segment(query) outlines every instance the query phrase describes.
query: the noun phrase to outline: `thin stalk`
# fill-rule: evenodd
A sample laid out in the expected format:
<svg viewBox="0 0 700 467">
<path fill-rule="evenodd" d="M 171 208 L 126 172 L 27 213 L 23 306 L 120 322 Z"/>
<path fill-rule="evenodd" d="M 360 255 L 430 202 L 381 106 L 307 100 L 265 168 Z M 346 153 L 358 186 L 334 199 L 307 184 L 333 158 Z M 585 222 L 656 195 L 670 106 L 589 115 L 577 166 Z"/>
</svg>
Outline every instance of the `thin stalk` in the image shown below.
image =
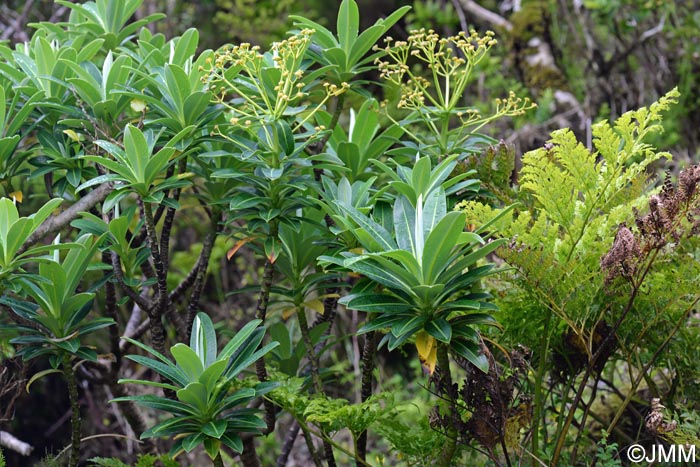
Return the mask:
<svg viewBox="0 0 700 467">
<path fill-rule="evenodd" d="M 540 360 L 535 380 L 534 411 L 532 425 L 532 440 L 531 447 L 532 453 L 536 455 L 539 451 L 539 425 L 542 414 L 543 394 L 544 389 L 543 384 L 544 375 L 546 368 L 547 356 L 550 343 L 550 330 L 552 314 L 548 309 L 544 325 L 544 332 L 545 338 L 541 343 L 541 347 L 539 352 Z M 539 459 L 532 458 L 532 467 L 537 465 Z"/>
<path fill-rule="evenodd" d="M 70 359 L 66 356 L 63 360 L 63 372 L 66 380 L 71 408 L 71 452 L 69 462 L 69 467 L 77 467 L 80 458 L 81 430 L 81 421 L 78 391 L 76 377 Z"/>
<path fill-rule="evenodd" d="M 449 359 L 446 345 L 439 342 L 437 352 L 437 361 L 440 372 L 440 383 L 446 392 L 445 397 L 441 402 L 443 414 L 448 422 L 446 434 L 443 447 L 436 461 L 436 466 L 441 467 L 451 467 L 453 459 L 457 450 L 457 438 L 458 434 L 453 422 L 454 410 L 453 398 L 451 393 L 453 385 L 449 363 Z"/>
<path fill-rule="evenodd" d="M 640 280 L 633 284 L 633 290 L 623 311 L 613 326 L 609 333 L 602 341 L 598 349 L 592 356 L 587 366 L 574 398 L 570 407 L 562 428 L 559 432 L 554 451 L 550 464 L 552 466 L 557 466 L 569 428 L 573 420 L 576 411 L 588 382 L 589 377 L 594 370 L 599 359 L 624 320 L 631 310 L 634 302 L 639 291 L 639 287 L 637 284 L 641 285 L 650 269 L 658 251 L 657 249 L 653 254 L 644 271 L 640 276 Z"/>
<path fill-rule="evenodd" d="M 289 428 L 280 454 L 276 463 L 276 467 L 285 467 L 287 464 L 289 456 L 292 451 L 300 430 L 300 426 L 298 422 L 294 420 Z"/>
<path fill-rule="evenodd" d="M 141 412 L 132 401 L 125 401 L 118 404 L 114 404 L 124 417 L 124 418 L 137 436 L 146 430 L 144 422 L 141 416 Z M 128 396 L 128 395 L 123 385 L 117 383 L 117 379 L 113 378 L 108 382 L 108 386 L 111 391 L 114 398 L 123 397 Z M 149 448 L 154 448 L 152 438 L 149 438 L 144 441 Z"/>
<path fill-rule="evenodd" d="M 361 391 L 361 402 L 365 402 L 372 394 L 374 362 L 374 358 L 376 350 L 376 334 L 373 330 L 365 336 L 365 341 L 362 356 L 362 368 Z M 367 443 L 367 429 L 358 434 L 356 445 L 356 457 L 358 463 L 366 461 Z"/>
<path fill-rule="evenodd" d="M 590 412 L 590 410 L 596 398 L 598 389 L 598 384 L 600 377 L 599 372 L 594 380 L 591 393 L 588 404 L 585 404 L 584 410 L 583 414 L 579 423 L 580 429 L 578 430 L 576 438 L 571 452 L 570 461 L 569 461 L 571 465 L 576 465 L 576 460 L 578 452 L 578 448 L 581 438 L 584 434 L 586 421 Z"/>
<path fill-rule="evenodd" d="M 210 229 L 203 243 L 202 250 L 198 262 L 197 272 L 190 301 L 189 300 L 187 315 L 187 341 L 190 338 L 193 322 L 199 307 L 200 296 L 204 287 L 207 270 L 211 254 L 218 230 L 218 225 L 221 219 L 222 214 L 220 209 L 215 208 L 212 216 Z"/>
<path fill-rule="evenodd" d="M 317 394 L 325 394 L 319 372 L 319 361 L 311 338 L 307 319 L 305 314 L 305 310 L 302 309 L 297 312 L 297 317 L 303 341 L 305 346 L 310 368 L 314 389 Z M 324 440 L 323 444 L 325 456 L 329 467 L 336 467 L 335 459 L 332 446 Z"/>
<path fill-rule="evenodd" d="M 151 338 L 154 349 L 165 355 L 165 334 L 162 321 L 162 317 L 168 307 L 167 272 L 162 261 L 162 257 L 159 251 L 157 235 L 154 222 L 152 207 L 149 202 L 142 202 L 143 211 L 146 229 L 151 255 L 156 273 L 157 279 L 158 300 L 155 306 L 148 309 L 150 321 Z"/>
<path fill-rule="evenodd" d="M 326 135 L 320 140 L 309 147 L 309 152 L 313 154 L 319 154 L 322 152 L 336 127 L 343 109 L 345 98 L 345 92 L 337 97 L 335 109 L 328 127 Z M 314 177 L 317 182 L 321 181 L 322 169 L 314 169 Z"/>
<path fill-rule="evenodd" d="M 163 269 L 167 271 L 169 264 L 169 247 L 172 228 L 176 211 L 176 209 L 172 207 L 168 207 L 162 227 L 159 251 L 160 249 L 161 260 L 163 264 Z M 182 175 L 186 172 L 187 158 L 183 157 L 179 162 L 178 167 L 178 174 Z M 177 188 L 173 191 L 171 199 L 176 202 L 180 200 L 181 188 Z"/>
<path fill-rule="evenodd" d="M 618 409 L 613 419 L 608 426 L 608 432 L 611 432 L 615 427 L 627 406 L 636 393 L 636 389 L 640 384 L 642 379 L 647 375 L 648 371 L 658 358 L 661 353 L 668 345 L 680 328 L 681 325 L 686 322 L 688 315 L 693 309 L 700 299 L 699 295 L 691 304 L 681 318 L 676 324 L 671 332 L 666 336 L 664 340 L 654 353 L 649 361 L 644 366 L 635 379 L 623 402 Z"/>
<path fill-rule="evenodd" d="M 274 259 L 268 258 L 265 263 L 262 280 L 260 293 L 256 309 L 256 318 L 262 320 L 263 324 L 265 321 L 274 274 Z M 275 409 L 273 403 L 266 398 L 263 399 L 265 410 L 265 420 L 267 427 L 266 434 L 273 432 L 275 424 Z M 257 379 L 261 382 L 268 381 L 268 376 L 264 357 L 260 357 L 255 363 Z M 274 219 L 269 226 L 269 237 L 275 239 L 278 235 L 278 223 Z"/>
<path fill-rule="evenodd" d="M 315 466 L 316 467 L 323 467 L 322 462 L 313 444 L 313 441 L 311 437 L 310 431 L 307 426 L 306 426 L 300 422 L 298 422 L 303 434 L 304 439 Z"/>
<path fill-rule="evenodd" d="M 242 462 L 243 467 L 261 467 L 261 465 L 256 452 L 255 439 L 253 436 L 242 436 L 243 450 L 240 456 L 241 464 Z"/>
<path fill-rule="evenodd" d="M 121 267 L 120 259 L 116 252 L 112 251 L 111 254 L 111 262 L 114 274 L 123 292 L 142 310 L 147 310 L 151 308 L 151 304 L 147 298 L 136 293 L 124 282 L 124 276 Z"/>
<path fill-rule="evenodd" d="M 114 361 L 111 367 L 111 372 L 116 374 L 121 362 L 121 352 L 119 347 L 120 337 L 117 309 L 116 289 L 114 283 L 108 280 L 105 284 L 105 316 L 114 320 L 115 325 L 109 327 L 110 350 L 114 357 Z M 111 254 L 107 251 L 102 252 L 102 262 L 106 264 L 111 264 Z M 105 275 L 109 275 L 109 271 L 105 271 Z"/>
</svg>

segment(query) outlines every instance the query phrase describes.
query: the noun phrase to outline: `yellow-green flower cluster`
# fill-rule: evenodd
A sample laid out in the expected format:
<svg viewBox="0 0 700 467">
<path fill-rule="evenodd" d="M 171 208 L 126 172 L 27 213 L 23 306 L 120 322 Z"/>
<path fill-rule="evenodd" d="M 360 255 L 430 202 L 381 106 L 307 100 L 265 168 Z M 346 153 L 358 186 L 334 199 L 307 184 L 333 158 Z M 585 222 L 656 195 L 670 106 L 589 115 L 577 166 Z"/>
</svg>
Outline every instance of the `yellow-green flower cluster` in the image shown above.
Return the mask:
<svg viewBox="0 0 700 467">
<path fill-rule="evenodd" d="M 491 47 L 496 43 L 493 32 L 487 31 L 482 37 L 473 29 L 468 36 L 465 32 L 443 39 L 433 30 L 420 29 L 412 32 L 406 41 L 394 41 L 390 36 L 385 39 L 386 46 L 382 48 L 375 46 L 375 51 L 384 51 L 387 57 L 375 59 L 381 77 L 402 87 L 402 98 L 398 105 L 400 108 L 415 109 L 427 100 L 442 111 L 449 111 L 456 107 L 471 77 L 473 69 L 486 55 Z M 411 58 L 425 65 L 429 71 L 429 79 L 422 78 L 414 73 L 408 63 Z M 428 93 L 429 86 L 434 89 L 433 93 Z"/>
<path fill-rule="evenodd" d="M 230 123 L 249 126 L 258 121 L 276 120 L 282 117 L 290 106 L 304 105 L 310 98 L 308 90 L 313 84 L 306 80 L 303 59 L 311 43 L 311 37 L 315 31 L 305 28 L 297 34 L 273 44 L 267 57 L 260 52 L 260 48 L 246 43 L 226 46 L 215 53 L 214 59 L 209 61 L 210 68 L 204 79 L 213 93 L 217 102 L 229 108 L 231 112 Z M 332 96 L 336 96 L 346 91 L 349 85 L 343 82 L 340 86 L 324 82 L 324 91 L 321 104 L 317 105 L 311 113 L 315 112 Z M 276 82 L 273 89 L 269 89 L 270 76 Z M 310 118 L 305 114 L 304 122 Z"/>
</svg>

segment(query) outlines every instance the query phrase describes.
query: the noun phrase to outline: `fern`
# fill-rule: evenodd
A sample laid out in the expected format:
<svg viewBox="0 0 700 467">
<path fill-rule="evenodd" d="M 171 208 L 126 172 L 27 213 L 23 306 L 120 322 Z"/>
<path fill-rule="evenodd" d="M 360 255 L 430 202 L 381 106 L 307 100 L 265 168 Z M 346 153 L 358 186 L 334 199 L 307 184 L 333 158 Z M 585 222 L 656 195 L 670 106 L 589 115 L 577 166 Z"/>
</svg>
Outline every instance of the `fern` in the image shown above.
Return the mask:
<svg viewBox="0 0 700 467">
<path fill-rule="evenodd" d="M 671 157 L 667 152 L 657 152 L 643 140 L 651 134 L 661 131 L 662 112 L 675 102 L 679 94 L 675 88 L 649 107 L 625 113 L 612 125 L 607 122 L 597 123 L 592 129 L 594 150 L 590 150 L 578 141 L 569 129 L 554 131 L 546 147 L 524 154 L 519 198 L 523 207 L 502 217 L 494 226 L 495 235 L 512 239 L 510 246 L 499 253 L 517 271 L 510 278 L 521 290 L 557 316 L 578 335 L 586 335 L 604 311 L 606 298 L 602 290 L 604 282 L 599 260 L 610 249 L 619 224 L 633 222 L 635 210 L 644 207 L 649 194 L 647 168 L 657 160 Z M 467 213 L 468 224 L 482 225 L 504 210 L 475 201 L 467 201 L 458 207 Z"/>
<path fill-rule="evenodd" d="M 3 451 L 4 450 L 0 449 L 0 467 L 5 467 L 6 465 L 6 461 L 4 456 Z"/>
</svg>

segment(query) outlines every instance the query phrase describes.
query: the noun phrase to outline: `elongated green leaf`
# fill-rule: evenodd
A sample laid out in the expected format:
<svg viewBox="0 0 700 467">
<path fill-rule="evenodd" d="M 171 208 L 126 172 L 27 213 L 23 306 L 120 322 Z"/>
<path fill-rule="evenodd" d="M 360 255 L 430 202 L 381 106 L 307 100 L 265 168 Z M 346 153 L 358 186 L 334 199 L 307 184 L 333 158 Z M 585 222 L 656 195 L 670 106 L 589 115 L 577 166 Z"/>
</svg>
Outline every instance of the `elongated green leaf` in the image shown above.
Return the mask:
<svg viewBox="0 0 700 467">
<path fill-rule="evenodd" d="M 392 326 L 391 332 L 394 336 L 399 337 L 407 334 L 411 335 L 423 328 L 426 322 L 427 318 L 424 316 L 413 316 L 413 317 L 398 323 Z"/>
<path fill-rule="evenodd" d="M 229 359 L 233 353 L 237 351 L 248 338 L 257 328 L 261 324 L 262 320 L 253 320 L 249 322 L 239 331 L 235 335 L 224 348 L 221 352 L 219 356 L 220 359 Z"/>
<path fill-rule="evenodd" d="M 130 355 L 125 357 L 148 368 L 149 368 L 173 382 L 183 387 L 187 385 L 188 381 L 188 377 L 181 370 L 170 363 L 166 365 L 166 364 L 157 361 L 149 358 L 137 355 Z"/>
<path fill-rule="evenodd" d="M 481 354 L 478 344 L 470 341 L 466 341 L 459 339 L 455 339 L 450 344 L 451 351 L 464 358 L 475 366 L 484 373 L 488 373 L 489 363 L 485 355 Z"/>
<path fill-rule="evenodd" d="M 199 378 L 199 382 L 205 385 L 208 393 L 213 393 L 227 365 L 227 361 L 222 359 L 217 361 L 213 363 L 207 368 L 204 371 Z"/>
<path fill-rule="evenodd" d="M 144 406 L 176 414 L 185 415 L 193 415 L 197 413 L 191 407 L 181 402 L 162 397 L 148 394 L 150 395 L 126 396 L 113 399 L 109 402 L 117 402 L 132 401 Z"/>
<path fill-rule="evenodd" d="M 215 420 L 217 421 L 212 421 L 208 423 L 202 427 L 202 432 L 211 437 L 215 438 L 220 439 L 224 433 L 227 427 L 227 422 L 224 420 Z"/>
<path fill-rule="evenodd" d="M 352 295 L 344 297 L 339 303 L 343 304 L 348 308 L 373 313 L 401 313 L 410 310 L 411 306 L 398 298 L 382 294 L 364 294 L 360 295 Z"/>
<path fill-rule="evenodd" d="M 392 289 L 399 290 L 411 295 L 415 295 L 413 288 L 416 284 L 410 281 L 408 283 L 403 276 L 403 274 L 397 275 L 392 271 L 388 271 L 379 265 L 377 261 L 372 261 L 365 257 L 360 257 L 350 262 L 348 261 L 341 263 L 345 266 L 355 272 L 366 276 L 376 282 Z"/>
<path fill-rule="evenodd" d="M 233 433 L 225 433 L 221 438 L 221 442 L 223 443 L 235 452 L 241 453 L 243 449 L 242 439 L 237 435 Z"/>
<path fill-rule="evenodd" d="M 179 387 L 170 384 L 147 380 L 143 380 L 123 378 L 118 380 L 118 384 L 141 384 L 141 385 L 157 387 L 171 390 L 174 392 L 180 389 Z"/>
<path fill-rule="evenodd" d="M 124 150 L 129 167 L 135 178 L 136 182 L 143 183 L 146 181 L 146 167 L 150 158 L 150 149 L 145 136 L 138 128 L 128 123 L 124 133 Z"/>
<path fill-rule="evenodd" d="M 176 361 L 178 366 L 187 377 L 189 381 L 197 381 L 204 370 L 203 364 L 196 352 L 185 344 L 179 343 L 171 347 L 171 352 Z"/>
<path fill-rule="evenodd" d="M 339 42 L 345 53 L 349 55 L 353 44 L 357 37 L 359 29 L 359 10 L 355 0 L 343 0 L 338 13 L 337 24 L 337 29 Z"/>
<path fill-rule="evenodd" d="M 449 320 L 455 328 L 460 327 L 474 325 L 486 325 L 498 327 L 499 325 L 498 321 L 491 315 L 486 313 L 471 313 L 471 314 L 460 316 L 456 318 Z"/>
<path fill-rule="evenodd" d="M 191 435 L 184 438 L 182 444 L 182 448 L 188 453 L 190 452 L 200 445 L 206 438 L 206 434 L 199 432 L 201 433 L 196 433 Z"/>
<path fill-rule="evenodd" d="M 457 212 L 450 212 L 442 219 L 429 235 L 426 239 L 422 259 L 424 279 L 426 284 L 433 284 L 442 270 L 448 266 L 447 262 L 465 226 L 466 214 Z"/>
<path fill-rule="evenodd" d="M 205 368 L 209 366 L 216 360 L 217 354 L 217 339 L 213 323 L 210 317 L 205 313 L 200 312 L 196 316 L 193 322 L 190 342 L 190 346 L 196 353 Z"/>
<path fill-rule="evenodd" d="M 414 237 L 415 232 L 416 214 L 415 209 L 407 198 L 403 196 L 399 196 L 395 203 L 393 213 L 393 220 L 397 242 L 399 247 L 404 250 L 410 251 L 416 258 L 416 240 Z"/>
<path fill-rule="evenodd" d="M 357 332 L 358 335 L 377 330 L 390 328 L 399 322 L 403 322 L 413 316 L 412 314 L 396 313 L 388 313 L 386 314 L 382 314 L 371 319 L 360 328 Z"/>
<path fill-rule="evenodd" d="M 445 320 L 441 318 L 437 318 L 430 321 L 426 324 L 424 330 L 436 339 L 442 342 L 449 343 L 452 337 L 452 328 L 450 324 Z"/>
<path fill-rule="evenodd" d="M 198 411 L 199 414 L 206 414 L 208 407 L 209 394 L 208 394 L 205 386 L 201 383 L 197 382 L 193 382 L 188 384 L 185 388 L 178 390 L 176 394 L 179 400 L 189 405 Z"/>
<path fill-rule="evenodd" d="M 141 434 L 140 439 L 145 439 L 151 437 L 159 436 L 180 435 L 194 432 L 199 430 L 199 423 L 195 422 L 192 416 L 181 416 L 166 420 L 152 427 Z"/>
<path fill-rule="evenodd" d="M 392 237 L 386 229 L 377 223 L 370 219 L 353 207 L 344 205 L 335 201 L 334 203 L 338 208 L 353 219 L 361 228 L 365 230 L 380 247 L 385 250 L 393 250 L 398 248 Z"/>
<path fill-rule="evenodd" d="M 256 397 L 257 393 L 253 388 L 242 388 L 232 394 L 223 400 L 221 406 L 214 415 L 224 412 L 231 409 L 235 407 L 246 403 Z"/>
</svg>

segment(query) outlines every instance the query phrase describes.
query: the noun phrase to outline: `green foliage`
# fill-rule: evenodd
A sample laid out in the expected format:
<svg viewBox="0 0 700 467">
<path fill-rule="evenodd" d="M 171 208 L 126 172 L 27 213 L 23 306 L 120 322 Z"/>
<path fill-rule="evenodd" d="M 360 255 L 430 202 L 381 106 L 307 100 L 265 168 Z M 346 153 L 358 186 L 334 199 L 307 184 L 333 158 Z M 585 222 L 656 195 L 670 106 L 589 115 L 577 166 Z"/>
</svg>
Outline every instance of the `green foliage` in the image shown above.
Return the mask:
<svg viewBox="0 0 700 467">
<path fill-rule="evenodd" d="M 103 317 L 87 320 L 95 294 L 91 292 L 75 293 L 97 249 L 98 241 L 87 235 L 78 239 L 61 263 L 56 251 L 53 260 L 44 259 L 39 265 L 39 276 L 31 275 L 18 279 L 20 289 L 37 304 L 3 297 L 1 302 L 6 305 L 16 314 L 34 325 L 34 327 L 22 330 L 22 335 L 11 340 L 11 344 L 24 345 L 17 354 L 27 360 L 43 355 L 61 356 L 65 354 L 74 355 L 86 360 L 97 361 L 97 355 L 94 350 L 81 344 L 80 338 L 113 324 L 112 318 Z M 61 358 L 52 360 L 56 369 Z"/>
<path fill-rule="evenodd" d="M 179 439 L 171 447 L 169 455 L 173 457 L 183 451 L 188 453 L 202 444 L 211 459 L 218 458 L 222 444 L 237 452 L 242 452 L 243 446 L 239 433 L 258 433 L 266 426 L 253 409 L 239 408 L 255 398 L 263 395 L 275 387 L 275 383 L 261 383 L 252 388 L 247 387 L 231 391 L 236 377 L 254 362 L 275 347 L 278 343 L 271 343 L 257 350 L 264 336 L 264 328 L 259 327 L 260 320 L 249 321 L 219 353 L 213 324 L 207 314 L 199 313 L 195 319 L 189 346 L 179 343 L 170 348 L 175 364 L 152 348 L 132 339 L 126 338 L 131 343 L 153 355 L 157 360 L 136 355 L 127 358 L 150 368 L 171 383 L 121 378 L 120 383 L 140 384 L 162 388 L 176 393 L 178 400 L 152 395 L 128 396 L 117 398 L 111 402 L 134 401 L 144 406 L 171 413 L 172 417 L 150 428 L 141 434 L 141 438 L 178 435 Z"/>
<path fill-rule="evenodd" d="M 340 257 L 323 256 L 321 260 L 341 266 L 363 275 L 385 290 L 380 294 L 366 284 L 356 287 L 353 293 L 340 299 L 348 308 L 376 314 L 359 332 L 363 333 L 380 329 L 392 329 L 382 340 L 391 351 L 415 337 L 419 355 L 433 372 L 437 358 L 437 347 L 443 344 L 486 372 L 488 363 L 478 349 L 479 336 L 472 325 L 495 323 L 489 314 L 490 306 L 485 300 L 490 296 L 478 290 L 479 281 L 490 273 L 490 265 L 477 267 L 477 262 L 500 246 L 502 241 L 487 243 L 476 233 L 464 232 L 466 216 L 459 212 L 447 212 L 446 190 L 457 186 L 469 173 L 445 181 L 455 165 L 454 157 L 447 159 L 432 170 L 429 158 L 417 159 L 414 169 L 399 167 L 395 179 L 390 185 L 398 191 L 391 217 L 378 211 L 369 217 L 350 205 L 336 201 L 331 208 L 336 214 L 335 219 L 355 236 L 362 249 L 361 253 L 347 252 Z M 460 185 L 463 189 L 474 185 L 467 182 Z"/>
<path fill-rule="evenodd" d="M 61 247 L 56 245 L 44 247 L 34 247 L 20 253 L 21 247 L 38 228 L 42 222 L 50 216 L 53 210 L 63 201 L 59 199 L 52 199 L 44 205 L 36 212 L 26 217 L 20 217 L 15 201 L 5 198 L 0 198 L 0 217 L 2 221 L 0 225 L 0 278 L 3 288 L 10 286 L 12 281 L 12 274 L 21 272 L 20 268 L 31 261 L 36 261 L 36 256 Z"/>
<path fill-rule="evenodd" d="M 7 197 L 0 200 L 0 298 L 2 324 L 21 359 L 47 356 L 52 367 L 32 375 L 27 385 L 63 366 L 73 410 L 71 465 L 79 462 L 78 380 L 91 375 L 84 392 L 104 383 L 116 397 L 115 407 L 135 432 L 144 426 L 132 403 L 169 414 L 156 421 L 146 416 L 142 438 L 166 437 L 171 456 L 185 451 L 196 464 L 200 444 L 217 466 L 226 448 L 243 452 L 243 434 L 271 433 L 263 463 L 268 463 L 284 443 L 275 421 L 295 419 L 314 464 L 454 465 L 476 424 L 498 400 L 467 413 L 468 392 L 513 398 L 514 373 L 503 370 L 501 353 L 488 350 L 516 342 L 540 343 L 535 380 L 535 410 L 543 410 L 548 347 L 555 334 L 568 329 L 585 343 L 593 342 L 597 323 L 615 316 L 632 285 L 617 280 L 604 291 L 600 260 L 613 243 L 620 224 L 631 223 L 645 203 L 648 173 L 662 156 L 644 141 L 660 129 L 660 115 L 678 95 L 673 91 L 654 105 L 593 128 L 594 152 L 578 143 L 570 131 L 556 131 L 546 148 L 528 153 L 518 174 L 515 153 L 503 144 L 480 152 L 499 128 L 486 128 L 501 117 L 521 115 L 533 105 L 511 93 L 489 106 L 471 93 L 480 72 L 493 87 L 489 76 L 500 64 L 488 58 L 496 39 L 473 32 L 443 39 L 432 31 L 414 31 L 406 41 L 387 38 L 384 48 L 375 44 L 406 17 L 405 6 L 361 30 L 360 10 L 355 0 L 342 0 L 333 29 L 307 17 L 291 17 L 298 29 L 266 49 L 244 43 L 200 52 L 200 31 L 191 28 L 171 40 L 145 27 L 163 15 L 136 14 L 142 1 L 99 0 L 79 3 L 57 2 L 71 13 L 66 23 L 38 23 L 29 42 L 0 48 L 0 180 Z M 618 331 L 619 355 L 631 370 L 657 361 L 691 379 L 696 329 L 677 330 L 678 342 L 665 341 L 661 334 L 682 321 L 676 305 L 691 305 L 698 269 L 698 243 L 686 237 L 659 255 L 634 306 L 643 323 L 626 322 Z M 228 3 L 264 41 L 258 26 L 290 4 L 240 1 Z M 367 82 L 376 72 L 400 93 L 397 110 L 370 95 L 378 87 Z M 499 283 L 487 258 L 497 251 L 513 267 Z M 503 413 L 504 449 L 518 450 L 511 414 Z M 533 452 L 541 453 L 536 437 L 563 425 L 563 413 L 556 422 L 532 426 Z M 375 376 L 382 388 L 395 371 L 399 397 L 372 393 Z M 374 334 L 392 351 L 392 366 L 374 358 Z M 141 456 L 136 465 L 174 465 L 170 457 Z M 483 326 L 495 326 L 503 322 L 507 334 L 482 335 Z M 118 458 L 92 458 L 96 465 L 126 466 Z M 418 16 L 433 15 L 437 2 L 422 2 Z M 412 350 L 411 343 L 433 377 L 422 376 Z M 556 381 L 552 384 L 553 400 L 570 401 Z M 233 339 L 219 350 L 217 333 L 230 331 Z M 58 235 L 66 241 L 44 244 L 42 236 Z M 676 355 L 649 355 L 669 345 Z M 613 446 L 602 443 L 601 460 Z M 275 35 L 284 22 L 270 22 Z M 265 423 L 254 408 L 265 407 Z M 255 363 L 255 380 L 245 372 Z M 501 462 L 492 448 L 489 461 Z M 454 21 L 449 10 L 440 20 Z"/>
<path fill-rule="evenodd" d="M 505 215 L 494 225 L 498 236 L 515 239 L 510 247 L 500 252 L 504 258 L 521 272 L 514 278 L 523 291 L 559 317 L 579 335 L 591 327 L 609 300 L 602 295 L 603 277 L 599 261 L 612 244 L 618 225 L 633 222 L 634 210 L 641 208 L 646 200 L 647 167 L 658 159 L 671 157 L 668 153 L 654 151 L 644 140 L 648 135 L 660 130 L 661 115 L 675 100 L 677 92 L 673 91 L 650 107 L 626 113 L 611 127 L 606 121 L 593 126 L 593 143 L 596 151 L 592 152 L 576 140 L 569 130 L 555 131 L 547 147 L 526 154 L 523 158 L 520 198 L 527 208 Z M 459 206 L 467 213 L 467 222 L 479 225 L 505 210 L 470 201 Z"/>
<path fill-rule="evenodd" d="M 608 443 L 608 432 L 603 431 L 601 440 L 599 441 L 597 454 L 596 457 L 596 464 L 605 467 L 621 467 L 622 463 L 620 457 L 617 443 Z"/>
<path fill-rule="evenodd" d="M 153 467 L 157 466 L 168 467 L 177 467 L 181 466 L 178 462 L 164 455 L 157 456 L 150 454 L 146 454 L 144 455 L 139 455 L 137 460 L 133 467 Z M 128 465 L 115 458 L 92 457 L 89 461 L 93 467 L 131 467 Z"/>
<path fill-rule="evenodd" d="M 379 39 L 387 33 L 394 24 L 406 14 L 410 7 L 405 6 L 397 10 L 387 17 L 379 20 L 365 31 L 359 32 L 360 20 L 358 7 L 355 0 L 342 0 L 337 17 L 337 36 L 320 24 L 300 16 L 291 16 L 297 26 L 308 28 L 314 32 L 314 43 L 318 47 L 311 49 L 311 56 L 322 65 L 328 66 L 336 84 L 349 82 L 354 76 L 369 70 L 376 55 L 367 55 Z"/>
</svg>

